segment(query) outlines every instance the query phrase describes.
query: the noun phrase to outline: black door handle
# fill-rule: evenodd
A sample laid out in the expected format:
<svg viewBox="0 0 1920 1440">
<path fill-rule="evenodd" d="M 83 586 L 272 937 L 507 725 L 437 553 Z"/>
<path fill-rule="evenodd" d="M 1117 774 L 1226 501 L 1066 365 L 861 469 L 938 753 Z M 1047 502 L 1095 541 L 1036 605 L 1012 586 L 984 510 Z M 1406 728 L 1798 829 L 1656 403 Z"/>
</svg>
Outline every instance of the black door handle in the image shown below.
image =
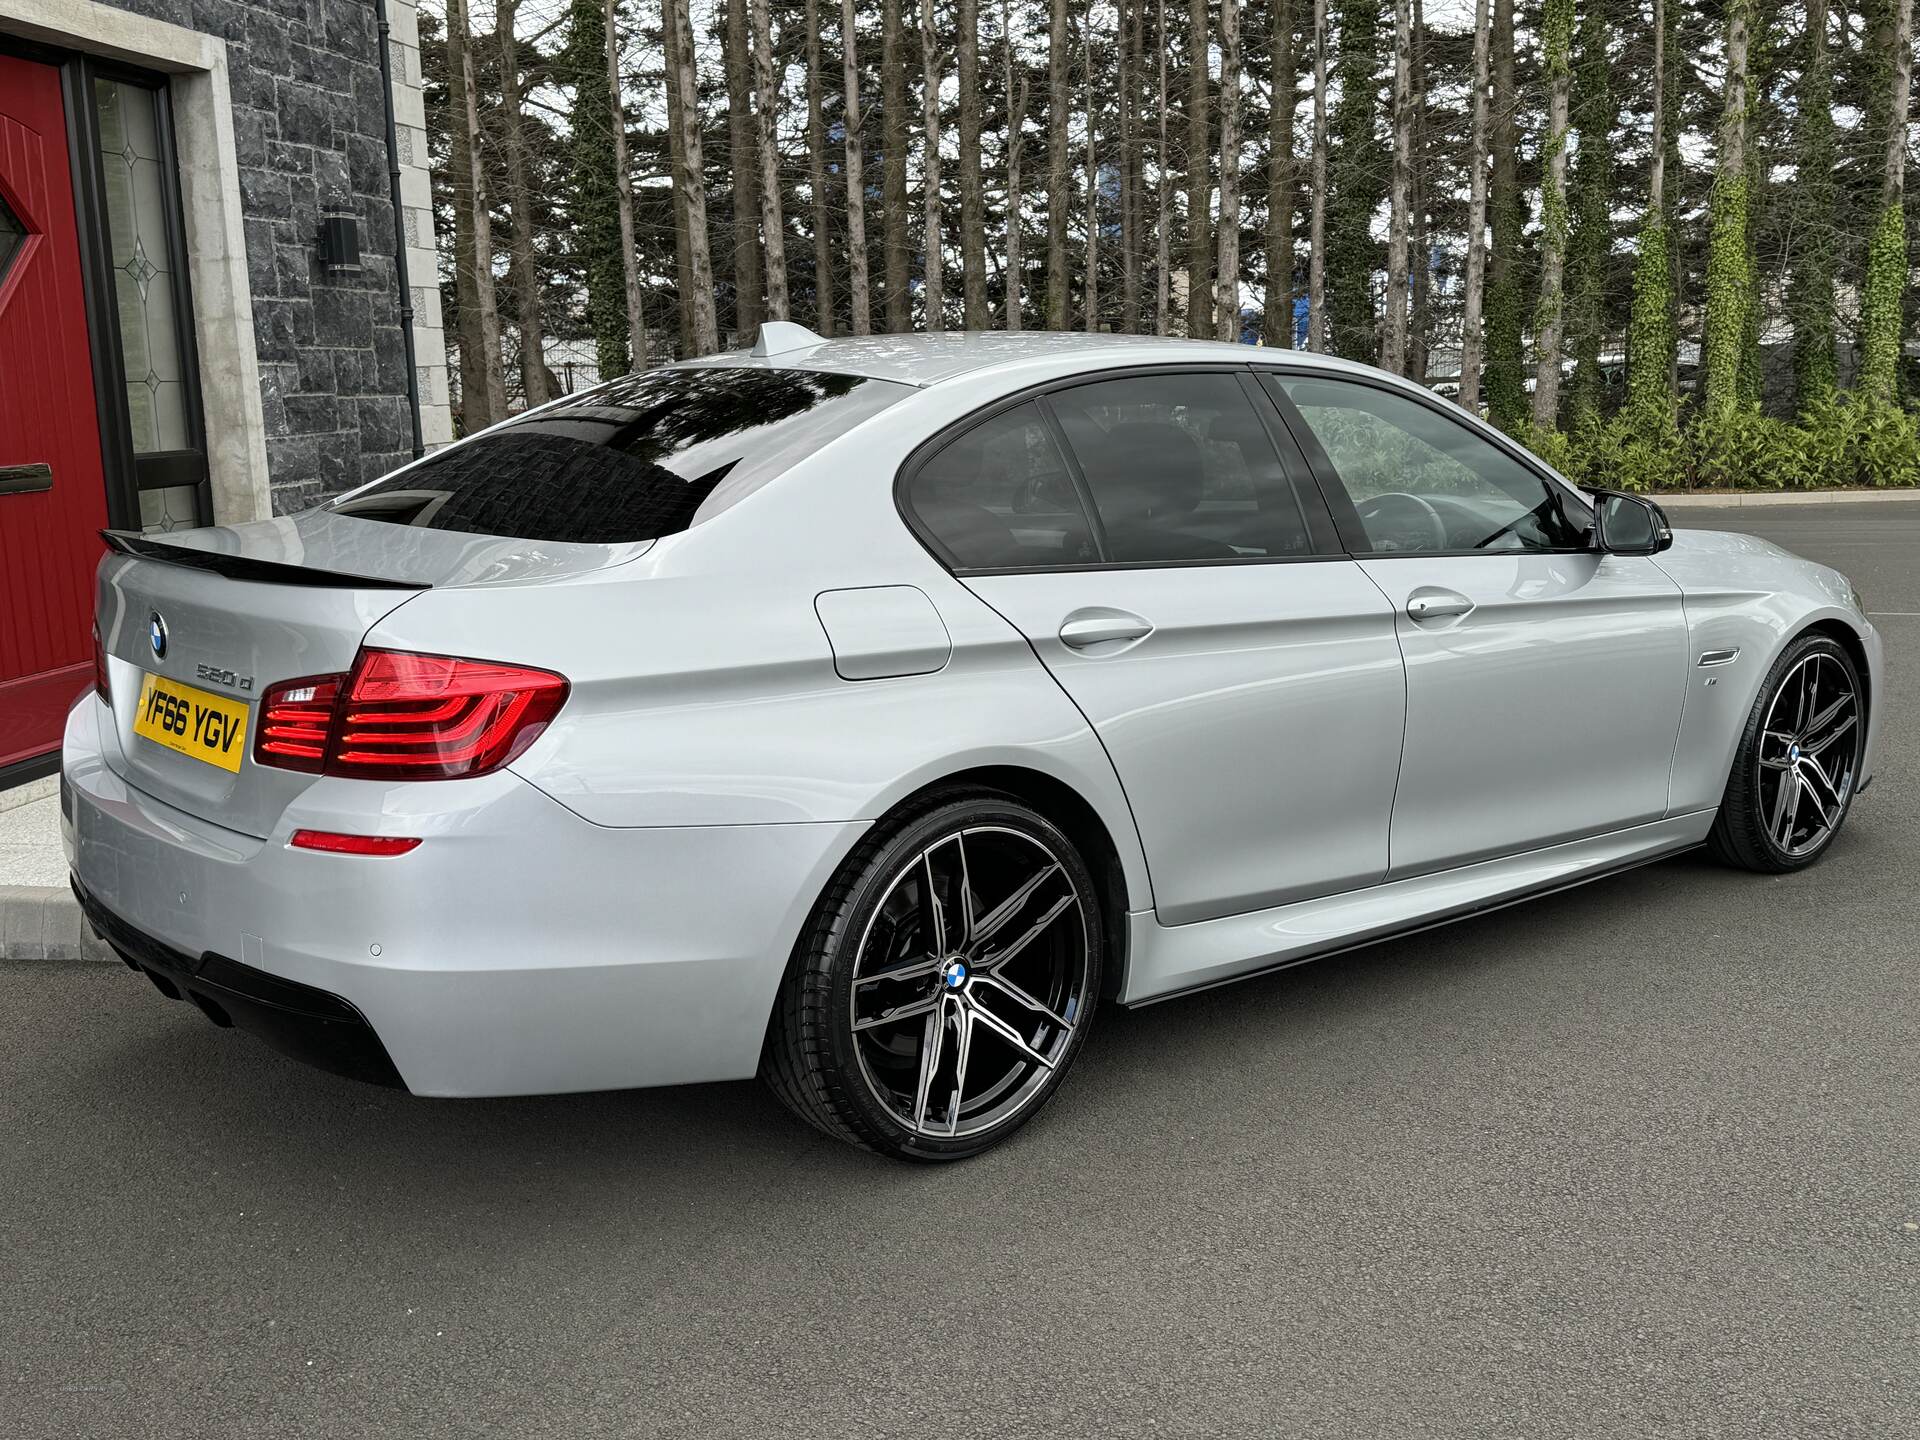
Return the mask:
<svg viewBox="0 0 1920 1440">
<path fill-rule="evenodd" d="M 51 466 L 43 462 L 36 463 L 0 466 L 0 496 L 41 492 L 50 490 L 52 483 Z"/>
</svg>

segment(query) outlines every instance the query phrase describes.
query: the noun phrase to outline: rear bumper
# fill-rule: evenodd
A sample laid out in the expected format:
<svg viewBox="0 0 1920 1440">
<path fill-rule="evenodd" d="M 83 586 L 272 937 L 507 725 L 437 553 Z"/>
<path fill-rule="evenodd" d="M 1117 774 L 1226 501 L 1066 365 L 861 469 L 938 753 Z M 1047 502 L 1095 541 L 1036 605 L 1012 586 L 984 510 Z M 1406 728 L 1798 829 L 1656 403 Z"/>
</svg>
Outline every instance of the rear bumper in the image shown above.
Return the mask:
<svg viewBox="0 0 1920 1440">
<path fill-rule="evenodd" d="M 62 771 L 63 830 L 76 885 L 103 935 L 140 968 L 299 1058 L 369 1079 L 391 1074 L 414 1093 L 445 1096 L 539 1094 L 750 1077 L 787 958 L 814 900 L 864 827 L 861 823 L 610 829 L 590 824 L 512 774 L 412 786 L 321 780 L 304 793 L 264 840 L 229 831 L 166 805 L 129 785 L 104 762 L 99 745 L 102 704 L 89 695 L 69 714 Z M 368 858 L 290 849 L 286 840 L 297 827 L 424 839 L 407 855 Z"/>
<path fill-rule="evenodd" d="M 196 957 L 170 947 L 137 929 L 94 899 L 76 877 L 72 886 L 88 923 L 130 968 L 147 975 L 167 998 L 192 1002 L 219 1026 L 234 1026 L 256 1035 L 278 1051 L 324 1070 L 376 1084 L 399 1087 L 403 1081 L 371 1026 L 348 1001 L 324 991 L 279 978 L 210 952 Z"/>
</svg>

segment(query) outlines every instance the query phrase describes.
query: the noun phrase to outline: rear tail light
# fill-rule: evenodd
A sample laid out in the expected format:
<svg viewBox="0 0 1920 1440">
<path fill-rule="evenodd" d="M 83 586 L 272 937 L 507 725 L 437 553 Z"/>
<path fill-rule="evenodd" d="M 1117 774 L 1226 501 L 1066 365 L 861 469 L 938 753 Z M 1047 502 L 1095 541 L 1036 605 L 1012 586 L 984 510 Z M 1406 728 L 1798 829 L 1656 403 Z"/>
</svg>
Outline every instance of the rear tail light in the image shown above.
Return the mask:
<svg viewBox="0 0 1920 1440">
<path fill-rule="evenodd" d="M 351 674 L 307 677 L 274 685 L 264 694 L 254 750 L 256 763 L 343 777 L 395 779 L 440 779 L 481 775 L 504 767 L 529 747 L 565 702 L 570 683 L 553 672 L 483 661 L 381 650 L 362 650 Z"/>
<path fill-rule="evenodd" d="M 96 619 L 92 631 L 93 653 L 93 683 L 94 689 L 99 698 L 110 705 L 111 699 L 106 655 L 99 625 Z"/>
</svg>

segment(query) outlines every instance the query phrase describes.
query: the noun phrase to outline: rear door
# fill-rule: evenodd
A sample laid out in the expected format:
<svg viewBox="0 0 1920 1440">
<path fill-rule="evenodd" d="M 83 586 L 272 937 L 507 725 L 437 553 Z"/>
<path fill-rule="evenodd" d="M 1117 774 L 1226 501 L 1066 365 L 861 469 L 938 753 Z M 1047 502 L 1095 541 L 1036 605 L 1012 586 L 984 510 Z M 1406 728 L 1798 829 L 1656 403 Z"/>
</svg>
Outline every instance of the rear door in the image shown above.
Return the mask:
<svg viewBox="0 0 1920 1440">
<path fill-rule="evenodd" d="M 1301 462 L 1245 371 L 1225 368 L 1129 375 L 1067 386 L 988 415 L 910 471 L 904 488 L 909 518 L 973 591 L 1015 625 L 1092 724 L 1111 755 L 1138 823 L 1162 923 L 1181 924 L 1373 883 L 1384 875 L 1403 714 L 1404 681 L 1391 608 L 1355 562 L 1338 553 L 1318 496 L 1301 490 Z"/>
<path fill-rule="evenodd" d="M 1392 606 L 1408 675 L 1406 742 L 1393 809 L 1391 876 L 1398 878 L 1657 820 L 1667 811 L 1670 771 L 1687 677 L 1688 637 L 1681 592 L 1649 557 L 1603 555 L 1591 549 L 1585 503 L 1432 399 L 1350 377 L 1276 371 L 1269 382 L 1312 463 L 1347 547 Z"/>
<path fill-rule="evenodd" d="M 47 65 L 0 53 L 0 767 L 57 748 L 66 710 L 90 676 L 91 582 L 107 512 L 59 71 Z"/>
</svg>

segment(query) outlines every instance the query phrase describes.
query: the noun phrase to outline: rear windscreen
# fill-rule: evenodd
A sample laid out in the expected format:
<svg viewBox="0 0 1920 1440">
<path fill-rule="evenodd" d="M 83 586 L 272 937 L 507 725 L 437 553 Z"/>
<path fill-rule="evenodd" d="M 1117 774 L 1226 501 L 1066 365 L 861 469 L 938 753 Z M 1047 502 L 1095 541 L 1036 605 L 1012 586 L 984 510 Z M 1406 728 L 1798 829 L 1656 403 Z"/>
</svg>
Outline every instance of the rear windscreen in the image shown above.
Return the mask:
<svg viewBox="0 0 1920 1440">
<path fill-rule="evenodd" d="M 336 513 L 402 525 L 553 542 L 613 544 L 652 539 L 686 529 L 711 497 L 715 511 L 749 493 L 846 431 L 913 392 L 910 387 L 887 381 L 809 371 L 741 368 L 666 369 L 624 377 L 501 426 L 333 503 Z"/>
</svg>

